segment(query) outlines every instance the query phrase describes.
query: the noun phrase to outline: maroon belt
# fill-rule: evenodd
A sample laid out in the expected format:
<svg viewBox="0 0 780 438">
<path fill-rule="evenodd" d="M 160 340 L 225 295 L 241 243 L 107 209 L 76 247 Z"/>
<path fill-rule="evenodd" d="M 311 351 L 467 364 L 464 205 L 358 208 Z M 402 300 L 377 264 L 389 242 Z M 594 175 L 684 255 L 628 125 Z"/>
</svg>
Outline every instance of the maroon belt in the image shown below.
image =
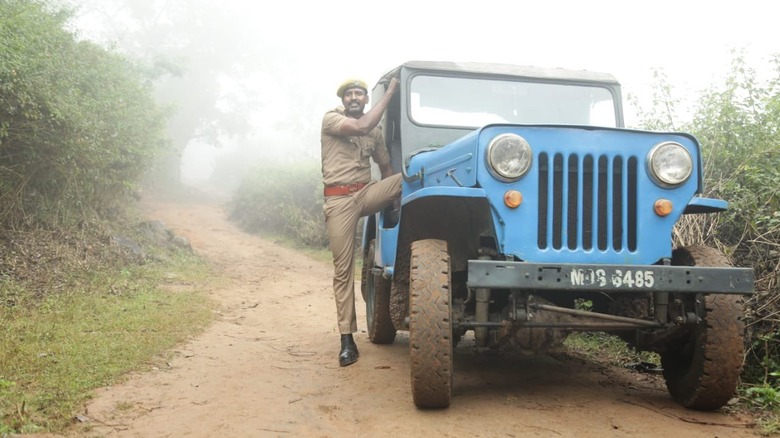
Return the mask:
<svg viewBox="0 0 780 438">
<path fill-rule="evenodd" d="M 352 183 L 354 184 L 340 185 L 333 185 L 324 187 L 324 197 L 333 196 L 340 196 L 349 195 L 353 193 L 357 192 L 363 188 L 368 184 L 365 183 Z"/>
</svg>

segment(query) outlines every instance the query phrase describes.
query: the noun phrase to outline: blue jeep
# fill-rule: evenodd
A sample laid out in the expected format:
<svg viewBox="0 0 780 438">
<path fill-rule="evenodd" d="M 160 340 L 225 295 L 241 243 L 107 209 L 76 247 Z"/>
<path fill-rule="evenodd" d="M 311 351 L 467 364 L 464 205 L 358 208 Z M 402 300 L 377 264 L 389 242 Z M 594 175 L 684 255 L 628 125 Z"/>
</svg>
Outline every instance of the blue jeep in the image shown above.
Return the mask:
<svg viewBox="0 0 780 438">
<path fill-rule="evenodd" d="M 673 247 L 673 229 L 682 215 L 723 212 L 726 201 L 701 197 L 703 168 L 700 144 L 689 134 L 624 129 L 620 85 L 612 75 L 592 72 L 490 64 L 413 61 L 391 70 L 379 80 L 373 92 L 378 100 L 391 77 L 399 77 L 401 87 L 385 113 L 382 124 L 393 167 L 404 175 L 401 209 L 389 208 L 364 221 L 362 293 L 367 304 L 368 335 L 377 344 L 393 343 L 397 330 L 409 330 L 411 381 L 415 405 L 422 408 L 449 406 L 453 381 L 453 348 L 466 334 L 478 351 L 507 348 L 541 351 L 560 344 L 573 331 L 615 332 L 637 349 L 659 352 L 667 388 L 674 399 L 691 409 L 710 410 L 722 407 L 734 394 L 740 375 L 744 353 L 741 298 L 753 291 L 753 270 L 733 267 L 717 249 L 704 246 Z"/>
</svg>

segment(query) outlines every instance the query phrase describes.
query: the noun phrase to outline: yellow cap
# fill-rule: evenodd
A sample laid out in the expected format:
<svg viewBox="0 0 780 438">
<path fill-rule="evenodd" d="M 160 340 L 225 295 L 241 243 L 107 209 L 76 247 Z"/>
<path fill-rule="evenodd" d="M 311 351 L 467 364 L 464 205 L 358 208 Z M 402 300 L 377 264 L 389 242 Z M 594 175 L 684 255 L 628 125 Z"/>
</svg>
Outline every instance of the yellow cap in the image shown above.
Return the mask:
<svg viewBox="0 0 780 438">
<path fill-rule="evenodd" d="M 339 98 L 343 98 L 344 94 L 348 89 L 355 88 L 361 88 L 367 93 L 368 91 L 366 82 L 358 79 L 348 79 L 342 83 L 339 87 L 337 91 L 337 95 Z"/>
</svg>

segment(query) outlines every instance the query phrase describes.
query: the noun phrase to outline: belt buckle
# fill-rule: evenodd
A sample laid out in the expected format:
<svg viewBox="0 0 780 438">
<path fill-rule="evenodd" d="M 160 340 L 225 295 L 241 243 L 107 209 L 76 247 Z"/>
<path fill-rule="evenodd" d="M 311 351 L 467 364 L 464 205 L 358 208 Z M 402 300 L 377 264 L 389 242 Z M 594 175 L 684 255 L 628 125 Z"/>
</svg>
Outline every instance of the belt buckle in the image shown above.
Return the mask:
<svg viewBox="0 0 780 438">
<path fill-rule="evenodd" d="M 357 192 L 360 188 L 360 184 L 358 183 L 352 183 L 354 184 L 350 184 L 347 186 L 350 194 Z"/>
</svg>

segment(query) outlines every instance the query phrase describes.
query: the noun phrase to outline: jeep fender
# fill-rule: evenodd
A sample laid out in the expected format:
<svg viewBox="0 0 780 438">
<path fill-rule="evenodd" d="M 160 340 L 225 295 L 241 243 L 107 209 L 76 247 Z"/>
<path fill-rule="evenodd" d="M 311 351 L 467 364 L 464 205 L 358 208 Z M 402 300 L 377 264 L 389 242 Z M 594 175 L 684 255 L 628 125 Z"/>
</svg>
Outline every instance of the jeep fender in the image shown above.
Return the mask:
<svg viewBox="0 0 780 438">
<path fill-rule="evenodd" d="M 411 243 L 423 239 L 438 239 L 447 241 L 450 254 L 452 272 L 467 271 L 468 258 L 477 258 L 479 249 L 486 246 L 495 248 L 496 244 L 492 210 L 488 199 L 482 189 L 451 187 L 432 187 L 419 190 L 405 198 L 402 209 L 396 253 L 394 276 L 393 280 L 397 288 L 408 289 L 409 274 L 408 269 Z"/>
</svg>

